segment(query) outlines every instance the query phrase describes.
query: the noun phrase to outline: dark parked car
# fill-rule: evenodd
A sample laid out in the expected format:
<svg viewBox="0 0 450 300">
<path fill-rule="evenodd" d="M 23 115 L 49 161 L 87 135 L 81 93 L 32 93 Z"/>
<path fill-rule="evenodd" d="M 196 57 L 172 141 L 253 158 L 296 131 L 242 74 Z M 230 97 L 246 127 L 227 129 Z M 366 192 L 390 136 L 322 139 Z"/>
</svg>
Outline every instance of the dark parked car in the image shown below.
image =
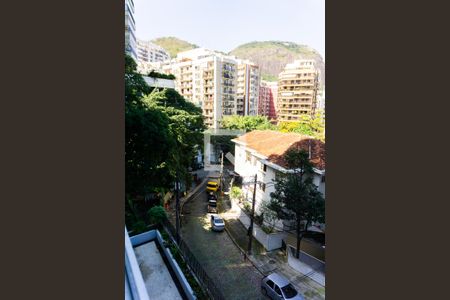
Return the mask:
<svg viewBox="0 0 450 300">
<path fill-rule="evenodd" d="M 286 299 L 299 300 L 304 300 L 303 296 L 297 292 L 297 291 L 288 280 L 284 277 L 277 273 L 272 273 L 262 279 L 261 285 L 262 293 L 272 299 L 278 299 L 282 300 Z"/>
<path fill-rule="evenodd" d="M 208 203 L 208 205 L 207 209 L 208 213 L 217 213 L 217 201 L 215 200 L 209 200 Z"/>
<path fill-rule="evenodd" d="M 213 200 L 217 201 L 217 196 L 213 193 L 215 192 L 209 192 L 207 196 L 207 200 L 210 201 L 208 200 Z"/>
</svg>

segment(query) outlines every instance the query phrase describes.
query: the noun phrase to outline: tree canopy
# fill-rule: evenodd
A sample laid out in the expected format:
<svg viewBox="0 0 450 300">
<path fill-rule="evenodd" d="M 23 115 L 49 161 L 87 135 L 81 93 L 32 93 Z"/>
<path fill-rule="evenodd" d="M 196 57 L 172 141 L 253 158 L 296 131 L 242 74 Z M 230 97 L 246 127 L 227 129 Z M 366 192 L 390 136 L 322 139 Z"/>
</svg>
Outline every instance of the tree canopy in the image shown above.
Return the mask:
<svg viewBox="0 0 450 300">
<path fill-rule="evenodd" d="M 128 215 L 134 215 L 132 219 L 136 222 L 142 222 L 148 209 L 136 199 L 157 199 L 151 205 L 159 205 L 157 195 L 171 189 L 173 185 L 177 171 L 182 182 L 189 183 L 190 178 L 187 169 L 192 166 L 195 154 L 195 145 L 202 145 L 202 133 L 205 128 L 201 110 L 191 103 L 187 101 L 173 89 L 166 89 L 160 90 L 149 87 L 140 74 L 136 70 L 137 65 L 131 57 L 125 56 L 125 149 L 126 195 L 129 200 L 126 204 Z M 141 219 L 135 214 L 140 213 Z"/>
<path fill-rule="evenodd" d="M 226 129 L 237 130 L 244 130 L 248 131 L 257 130 L 276 129 L 276 126 L 272 125 L 269 120 L 266 116 L 244 116 L 235 115 L 231 116 L 225 116 L 222 120 L 221 126 Z"/>
<path fill-rule="evenodd" d="M 305 150 L 291 149 L 286 153 L 285 160 L 289 169 L 293 171 L 292 173 L 280 173 L 275 180 L 275 191 L 270 194 L 271 198 L 269 205 L 270 209 L 276 212 L 280 219 L 295 221 L 297 236 L 297 251 L 296 256 L 299 257 L 300 243 L 303 233 L 301 229 L 302 222 L 305 222 L 305 231 L 307 231 L 309 225 L 313 222 L 324 222 L 325 213 L 324 208 L 324 198 L 313 182 L 313 168 L 309 159 L 309 155 Z"/>
<path fill-rule="evenodd" d="M 278 126 L 278 130 L 282 132 L 294 132 L 302 134 L 311 136 L 321 141 L 325 141 L 325 120 L 323 111 L 318 111 L 314 116 L 308 115 L 301 115 L 300 120 L 295 122 L 289 121 L 279 122 Z"/>
</svg>

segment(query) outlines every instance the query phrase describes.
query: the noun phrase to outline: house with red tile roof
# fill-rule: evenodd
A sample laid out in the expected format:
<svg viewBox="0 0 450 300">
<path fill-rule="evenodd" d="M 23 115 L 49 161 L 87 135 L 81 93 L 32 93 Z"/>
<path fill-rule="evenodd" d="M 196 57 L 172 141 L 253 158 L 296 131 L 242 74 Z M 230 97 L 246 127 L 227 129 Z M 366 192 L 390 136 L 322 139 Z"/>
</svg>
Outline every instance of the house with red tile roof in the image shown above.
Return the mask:
<svg viewBox="0 0 450 300">
<path fill-rule="evenodd" d="M 235 144 L 235 167 L 234 171 L 238 174 L 243 177 L 244 182 L 252 182 L 256 173 L 257 175 L 257 181 L 262 183 L 257 185 L 255 207 L 257 212 L 262 202 L 270 200 L 270 193 L 274 191 L 273 181 L 276 177 L 278 173 L 285 173 L 294 171 L 288 169 L 284 156 L 289 149 L 302 149 L 309 153 L 314 172 L 313 177 L 313 181 L 325 198 L 325 143 L 312 137 L 295 133 L 284 133 L 276 131 L 266 130 L 256 130 L 247 133 L 232 140 Z M 244 184 L 242 189 L 245 197 L 248 201 L 252 202 L 253 185 L 249 184 Z"/>
</svg>

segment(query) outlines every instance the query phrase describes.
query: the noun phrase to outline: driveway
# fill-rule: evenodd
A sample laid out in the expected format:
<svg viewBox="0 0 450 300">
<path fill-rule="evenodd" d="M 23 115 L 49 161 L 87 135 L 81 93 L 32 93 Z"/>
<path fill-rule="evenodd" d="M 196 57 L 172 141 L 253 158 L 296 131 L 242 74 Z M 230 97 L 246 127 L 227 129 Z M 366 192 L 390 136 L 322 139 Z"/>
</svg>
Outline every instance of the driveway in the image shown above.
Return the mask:
<svg viewBox="0 0 450 300">
<path fill-rule="evenodd" d="M 191 251 L 202 265 L 209 277 L 215 281 L 217 287 L 219 288 L 226 299 L 264 299 L 260 289 L 260 283 L 263 276 L 250 262 L 245 260 L 240 252 L 226 232 L 213 232 L 210 230 L 209 215 L 207 212 L 207 198 L 205 192 L 201 192 L 184 205 L 181 233 L 183 239 L 189 247 Z"/>
</svg>

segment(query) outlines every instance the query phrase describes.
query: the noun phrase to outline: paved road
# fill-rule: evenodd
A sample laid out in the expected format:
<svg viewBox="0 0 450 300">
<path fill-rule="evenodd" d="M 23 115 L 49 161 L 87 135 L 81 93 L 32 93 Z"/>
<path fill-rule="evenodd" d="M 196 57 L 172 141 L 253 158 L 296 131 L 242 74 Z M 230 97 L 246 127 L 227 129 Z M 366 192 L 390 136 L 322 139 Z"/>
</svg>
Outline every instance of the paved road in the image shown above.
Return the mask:
<svg viewBox="0 0 450 300">
<path fill-rule="evenodd" d="M 209 276 L 214 280 L 226 299 L 264 299 L 260 291 L 260 283 L 262 276 L 250 262 L 244 260 L 240 252 L 226 232 L 213 232 L 210 230 L 209 215 L 207 212 L 207 202 L 206 193 L 202 192 L 185 204 L 181 232 L 183 240 L 187 243 L 190 249 L 197 259 L 202 265 Z"/>
</svg>

